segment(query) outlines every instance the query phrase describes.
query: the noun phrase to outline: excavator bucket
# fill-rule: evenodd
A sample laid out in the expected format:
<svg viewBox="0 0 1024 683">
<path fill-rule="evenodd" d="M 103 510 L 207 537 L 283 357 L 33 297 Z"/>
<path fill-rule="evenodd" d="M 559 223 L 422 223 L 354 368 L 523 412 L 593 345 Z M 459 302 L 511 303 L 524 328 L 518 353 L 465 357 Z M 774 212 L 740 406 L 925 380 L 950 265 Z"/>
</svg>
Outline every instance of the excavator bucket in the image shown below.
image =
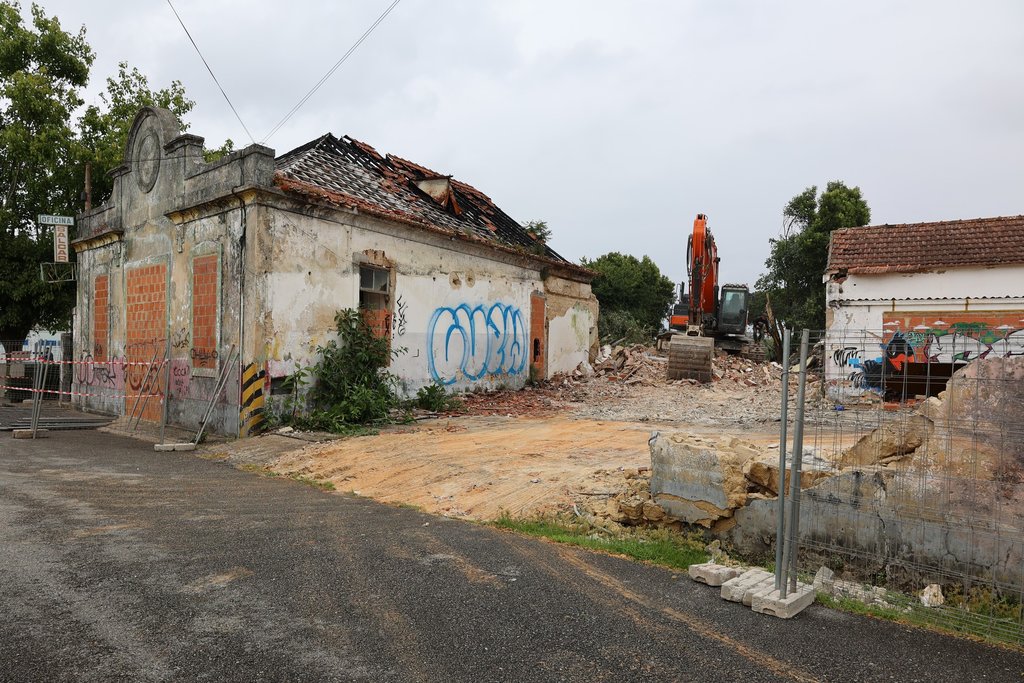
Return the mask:
<svg viewBox="0 0 1024 683">
<path fill-rule="evenodd" d="M 671 337 L 668 348 L 668 379 L 672 380 L 685 379 L 691 379 L 704 383 L 710 383 L 712 379 L 712 360 L 714 353 L 714 339 L 711 337 L 676 334 Z"/>
</svg>

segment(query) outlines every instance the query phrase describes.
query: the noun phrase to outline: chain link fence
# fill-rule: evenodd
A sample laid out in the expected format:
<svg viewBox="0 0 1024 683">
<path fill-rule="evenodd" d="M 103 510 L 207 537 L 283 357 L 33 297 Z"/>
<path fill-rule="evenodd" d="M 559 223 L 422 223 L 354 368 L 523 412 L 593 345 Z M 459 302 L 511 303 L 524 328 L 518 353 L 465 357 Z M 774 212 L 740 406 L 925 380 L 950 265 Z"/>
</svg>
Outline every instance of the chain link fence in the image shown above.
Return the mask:
<svg viewBox="0 0 1024 683">
<path fill-rule="evenodd" d="M 898 333 L 851 332 L 827 334 L 813 332 L 804 406 L 803 471 L 804 488 L 799 513 L 799 568 L 808 576 L 817 570 L 816 587 L 840 600 L 851 598 L 870 605 L 869 609 L 1009 643 L 1024 644 L 1024 398 L 1024 356 L 995 339 L 983 349 L 976 344 L 939 351 L 935 345 L 911 345 Z M 793 416 L 796 392 L 791 390 L 789 412 Z M 798 357 L 794 343 L 793 366 Z"/>
</svg>

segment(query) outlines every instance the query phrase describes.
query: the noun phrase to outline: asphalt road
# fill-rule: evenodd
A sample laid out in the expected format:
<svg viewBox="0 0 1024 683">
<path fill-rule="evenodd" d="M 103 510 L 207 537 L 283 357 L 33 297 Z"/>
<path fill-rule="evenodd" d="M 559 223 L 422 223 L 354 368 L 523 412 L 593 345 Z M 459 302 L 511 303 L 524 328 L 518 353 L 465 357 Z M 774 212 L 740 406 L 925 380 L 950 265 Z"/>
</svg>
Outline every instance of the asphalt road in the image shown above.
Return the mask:
<svg viewBox="0 0 1024 683">
<path fill-rule="evenodd" d="M 96 432 L 59 432 L 35 443 L 0 434 L 0 681 L 165 681 L 641 681 L 1024 681 L 1024 654 L 814 607 L 788 622 L 764 616 L 716 597 L 716 591 L 668 571 L 341 494 L 325 493 L 295 481 L 260 477 L 184 453 L 154 453 L 149 444 Z"/>
</svg>

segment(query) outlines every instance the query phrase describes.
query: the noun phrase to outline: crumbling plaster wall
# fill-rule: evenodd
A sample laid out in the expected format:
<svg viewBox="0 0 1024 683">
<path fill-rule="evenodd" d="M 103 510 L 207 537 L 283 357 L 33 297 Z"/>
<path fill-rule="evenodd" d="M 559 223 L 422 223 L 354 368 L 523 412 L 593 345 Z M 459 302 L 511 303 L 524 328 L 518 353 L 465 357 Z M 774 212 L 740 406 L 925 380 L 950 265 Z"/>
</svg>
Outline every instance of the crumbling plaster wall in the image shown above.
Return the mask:
<svg viewBox="0 0 1024 683">
<path fill-rule="evenodd" d="M 571 372 L 584 362 L 591 362 L 596 358 L 599 347 L 597 320 L 599 312 L 599 302 L 592 292 L 590 284 L 555 276 L 547 276 L 544 281 L 546 300 L 547 336 L 547 378 L 556 374 Z"/>
<path fill-rule="evenodd" d="M 75 339 L 77 359 L 87 358 L 96 341 L 91 338 L 93 285 L 98 274 L 109 276 L 109 342 L 106 363 L 76 367 L 75 385 L 81 407 L 116 414 L 127 414 L 133 404 L 131 392 L 168 395 L 168 419 L 171 424 L 196 429 L 205 413 L 231 345 L 239 343 L 241 253 L 246 220 L 240 188 L 271 184 L 273 173 L 273 151 L 255 144 L 209 165 L 202 160 L 203 138 L 181 134 L 179 122 L 166 110 L 146 108 L 139 112 L 128 138 L 124 165 L 115 171 L 113 196 L 105 203 L 79 217 L 77 244 L 79 267 Z M 193 312 L 193 259 L 203 256 L 215 258 L 214 277 L 201 283 L 216 312 L 203 324 L 216 330 L 198 345 Z M 219 394 L 207 429 L 222 434 L 237 435 L 239 422 L 238 362 L 231 364 L 225 387 Z M 151 361 L 154 354 L 162 359 L 169 350 L 169 367 L 147 379 L 145 369 L 123 361 Z M 144 420 L 160 420 L 160 398 L 150 398 Z M 155 306 L 132 304 L 133 293 L 159 302 Z M 156 274 L 135 278 L 132 274 L 156 267 Z"/>
<path fill-rule="evenodd" d="M 316 348 L 334 337 L 334 315 L 339 309 L 358 307 L 360 264 L 391 267 L 391 325 L 393 349 L 403 349 L 392 362 L 391 370 L 402 379 L 404 392 L 412 394 L 421 387 L 437 382 L 455 390 L 501 386 L 522 387 L 529 377 L 529 322 L 531 293 L 544 290 L 539 269 L 523 265 L 484 246 L 450 239 L 415 227 L 394 224 L 347 212 L 312 209 L 292 210 L 280 204 L 268 211 L 260 241 L 265 262 L 257 297 L 263 300 L 262 337 L 270 378 L 281 377 L 316 361 Z"/>
</svg>

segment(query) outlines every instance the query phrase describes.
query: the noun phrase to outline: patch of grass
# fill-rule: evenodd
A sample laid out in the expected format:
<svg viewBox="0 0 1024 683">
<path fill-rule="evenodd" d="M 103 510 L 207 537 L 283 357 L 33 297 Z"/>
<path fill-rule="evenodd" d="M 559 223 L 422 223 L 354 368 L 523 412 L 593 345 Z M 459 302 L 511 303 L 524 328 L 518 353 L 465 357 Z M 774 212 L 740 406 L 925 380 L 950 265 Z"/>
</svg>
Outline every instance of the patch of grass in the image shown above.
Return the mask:
<svg viewBox="0 0 1024 683">
<path fill-rule="evenodd" d="M 500 528 L 601 552 L 624 555 L 633 559 L 676 569 L 685 569 L 693 564 L 707 561 L 707 555 L 701 543 L 678 533 L 667 530 L 633 530 L 614 535 L 602 529 L 583 523 L 555 518 L 513 518 L 507 515 L 503 515 L 492 524 Z"/>
<path fill-rule="evenodd" d="M 453 412 L 462 411 L 466 408 L 464 402 L 457 396 L 448 392 L 443 385 L 436 383 L 419 389 L 413 402 L 416 407 L 435 412 Z"/>
<path fill-rule="evenodd" d="M 999 617 L 986 612 L 987 603 L 979 604 L 957 604 L 947 598 L 947 604 L 941 607 L 926 607 L 920 604 L 915 596 L 900 594 L 890 591 L 886 599 L 892 604 L 885 605 L 869 604 L 853 598 L 843 596 L 837 597 L 822 593 L 818 594 L 817 601 L 824 606 L 841 611 L 926 629 L 941 633 L 950 634 L 990 643 L 1020 647 L 1022 643 L 1019 620 L 1012 611 Z"/>
<path fill-rule="evenodd" d="M 336 489 L 333 483 L 328 480 L 322 480 L 313 478 L 295 473 L 290 475 L 289 478 L 300 483 L 325 491 L 335 491 Z"/>
<path fill-rule="evenodd" d="M 226 453 L 222 452 L 203 452 L 201 451 L 196 453 L 196 456 L 202 459 L 213 461 L 217 462 L 227 460 L 230 456 Z"/>
<path fill-rule="evenodd" d="M 334 484 L 328 480 L 321 480 L 295 473 L 286 476 L 292 480 L 325 491 L 332 491 L 336 490 Z M 255 463 L 245 463 L 238 466 L 238 469 L 269 478 L 277 478 L 283 475 L 271 469 L 269 466 Z"/>
<path fill-rule="evenodd" d="M 237 469 L 262 476 L 273 478 L 281 476 L 280 474 L 274 471 L 267 465 L 256 463 L 244 463 L 239 465 Z"/>
</svg>

